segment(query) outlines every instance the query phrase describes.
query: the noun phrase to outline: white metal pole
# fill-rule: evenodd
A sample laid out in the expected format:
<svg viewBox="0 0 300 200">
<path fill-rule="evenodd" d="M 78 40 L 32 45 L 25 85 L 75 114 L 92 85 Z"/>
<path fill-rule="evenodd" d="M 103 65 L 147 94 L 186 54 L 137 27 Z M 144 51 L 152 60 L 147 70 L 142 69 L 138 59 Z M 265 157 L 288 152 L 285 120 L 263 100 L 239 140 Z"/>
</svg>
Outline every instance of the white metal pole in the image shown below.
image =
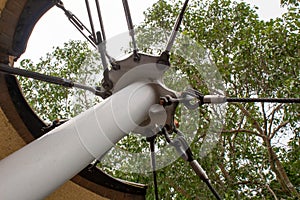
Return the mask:
<svg viewBox="0 0 300 200">
<path fill-rule="evenodd" d="M 27 200 L 42 199 L 46 197 L 65 182 L 73 177 L 95 159 L 101 156 L 130 131 L 135 129 L 138 125 L 147 118 L 149 109 L 154 104 L 157 99 L 155 91 L 151 85 L 140 82 L 130 85 L 94 107 L 72 119 L 38 139 L 27 145 L 21 149 L 0 161 L 0 200 Z"/>
</svg>

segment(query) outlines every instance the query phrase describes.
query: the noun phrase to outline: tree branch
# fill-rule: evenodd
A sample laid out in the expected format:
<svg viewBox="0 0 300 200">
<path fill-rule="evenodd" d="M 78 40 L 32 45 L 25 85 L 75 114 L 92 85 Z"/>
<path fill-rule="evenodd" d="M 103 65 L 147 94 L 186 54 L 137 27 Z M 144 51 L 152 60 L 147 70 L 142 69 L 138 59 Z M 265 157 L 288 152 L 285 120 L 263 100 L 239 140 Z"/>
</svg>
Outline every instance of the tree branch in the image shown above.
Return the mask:
<svg viewBox="0 0 300 200">
<path fill-rule="evenodd" d="M 269 185 L 268 183 L 265 183 L 265 186 L 270 193 L 271 193 L 275 200 L 279 200 L 278 199 L 275 193 Z M 265 179 L 261 173 L 259 171 L 258 173 L 263 180 L 265 180 Z"/>
<path fill-rule="evenodd" d="M 263 102 L 261 103 L 263 115 L 264 125 L 264 130 L 267 136 L 268 134 L 266 133 L 268 133 L 267 129 L 268 131 L 268 123 L 266 114 L 265 109 L 265 104 Z M 270 131 L 269 133 L 271 133 Z"/>
<path fill-rule="evenodd" d="M 231 185 L 233 180 L 229 173 L 227 172 L 223 163 L 220 162 L 219 161 L 218 166 L 220 169 L 224 177 L 229 183 Z"/>
<path fill-rule="evenodd" d="M 222 133 L 246 133 L 255 135 L 261 137 L 265 137 L 265 136 L 258 133 L 257 132 L 245 129 L 238 129 L 236 130 L 223 130 Z"/>
<path fill-rule="evenodd" d="M 276 112 L 281 108 L 282 104 L 280 104 L 276 106 L 272 111 L 270 115 L 271 115 L 270 123 L 269 128 L 269 132 L 271 135 L 272 130 L 271 132 L 272 129 L 274 118 Z"/>
<path fill-rule="evenodd" d="M 274 172 L 275 172 L 277 181 L 279 182 L 284 191 L 289 193 L 294 196 L 300 199 L 300 195 L 294 186 L 290 181 L 288 176 L 283 166 L 273 149 L 269 138 L 265 138 L 264 141 L 266 145 L 268 152 L 269 156 L 269 160 L 271 168 Z"/>
<path fill-rule="evenodd" d="M 247 110 L 241 105 L 237 103 L 233 104 L 236 105 L 245 115 L 247 117 L 252 121 L 253 126 L 257 129 L 260 134 L 260 137 L 264 137 L 265 135 L 265 134 L 259 123 L 258 124 L 257 120 L 255 120 Z"/>
<path fill-rule="evenodd" d="M 283 122 L 273 130 L 270 134 L 269 139 L 272 139 L 277 132 L 282 128 L 289 124 L 289 121 L 285 121 Z"/>
</svg>

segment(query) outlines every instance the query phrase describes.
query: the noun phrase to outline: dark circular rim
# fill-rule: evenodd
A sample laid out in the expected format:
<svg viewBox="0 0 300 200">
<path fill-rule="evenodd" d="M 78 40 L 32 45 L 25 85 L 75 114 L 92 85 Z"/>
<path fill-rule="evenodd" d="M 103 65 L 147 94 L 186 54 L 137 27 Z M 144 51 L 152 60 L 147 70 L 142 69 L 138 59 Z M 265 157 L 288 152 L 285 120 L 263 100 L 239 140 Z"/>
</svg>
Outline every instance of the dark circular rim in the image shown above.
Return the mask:
<svg viewBox="0 0 300 200">
<path fill-rule="evenodd" d="M 42 130 L 46 125 L 34 112 L 28 104 L 24 97 L 17 81 L 15 77 L 7 74 L 0 74 L 0 85 L 1 83 L 0 92 L 0 104 L 5 114 L 18 133 L 26 143 L 28 143 L 46 133 Z M 13 35 L 11 37 L 11 43 L 4 47 L 0 45 L 0 62 L 4 63 L 8 63 L 11 56 L 18 58 L 25 52 L 28 40 L 33 29 L 38 20 L 51 8 L 56 4 L 55 0 L 26 0 L 24 6 L 20 13 Z M 85 188 L 105 197 L 116 197 L 116 194 L 112 195 L 111 192 L 117 193 L 121 193 L 122 197 L 125 197 L 124 193 L 129 195 L 126 199 L 134 198 L 135 195 L 140 196 L 145 196 L 146 192 L 146 186 L 138 184 L 131 183 L 114 178 L 106 174 L 97 168 L 90 169 L 91 165 L 87 167 L 71 180 L 74 182 Z M 9 19 L 9 15 L 5 15 L 5 10 L 1 13 L 0 20 L 0 25 L 7 19 Z M 13 0 L 8 0 L 6 4 L 10 3 L 14 4 Z M 0 41 L 2 40 L 0 31 Z M 2 17 L 6 19 L 1 20 Z"/>
</svg>

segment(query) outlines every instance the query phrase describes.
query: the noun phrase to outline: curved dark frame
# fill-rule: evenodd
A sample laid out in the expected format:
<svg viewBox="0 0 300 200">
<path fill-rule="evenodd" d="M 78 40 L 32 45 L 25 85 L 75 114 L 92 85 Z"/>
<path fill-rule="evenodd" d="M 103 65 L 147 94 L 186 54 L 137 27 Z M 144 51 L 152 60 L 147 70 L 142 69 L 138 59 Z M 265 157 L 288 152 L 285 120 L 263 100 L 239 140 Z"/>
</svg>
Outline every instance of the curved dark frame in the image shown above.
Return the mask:
<svg viewBox="0 0 300 200">
<path fill-rule="evenodd" d="M 18 21 L 18 22 L 15 33 L 13 37 L 13 42 L 12 46 L 13 52 L 18 58 L 23 52 L 24 54 L 27 44 L 28 40 L 36 23 L 41 17 L 44 14 L 57 3 L 56 2 L 55 0 L 28 0 L 24 8 Z"/>
<path fill-rule="evenodd" d="M 28 104 L 24 98 L 20 89 L 17 81 L 15 77 L 11 75 L 5 75 L 4 77 L 10 97 L 19 115 L 23 122 L 30 132 L 34 139 L 38 138 L 46 133 L 41 129 L 46 126 L 34 112 Z M 131 194 L 144 195 L 146 194 L 146 186 L 141 186 L 139 187 L 132 184 L 128 184 L 122 181 L 116 179 L 106 174 L 99 169 L 95 168 L 90 169 L 92 165 L 89 165 L 79 173 L 79 176 L 88 180 L 96 184 L 104 186 L 117 191 Z M 29 137 L 23 136 L 23 138 L 27 143 L 31 142 Z M 81 184 L 81 186 L 85 186 Z"/>
<path fill-rule="evenodd" d="M 9 105 L 6 109 L 6 104 L 13 104 L 14 107 L 19 116 L 31 135 L 28 135 L 26 131 L 18 132 L 23 139 L 28 143 L 46 133 L 42 131 L 42 128 L 46 126 L 42 120 L 36 115 L 22 95 L 18 82 L 14 76 L 6 74 L 2 75 L 0 74 L 0 83 L 6 83 L 1 85 L 0 93 L 7 93 L 9 97 L 5 97 L 5 100 L 1 99 L 0 104 L 8 118 L 13 115 Z M 12 45 L 3 51 L 1 47 L 0 48 L 1 53 L 7 54 L 7 59 L 3 60 L 0 60 L 0 62 L 6 62 L 9 60 L 9 56 L 20 57 L 25 52 L 28 40 L 35 25 L 40 18 L 51 8 L 56 4 L 57 0 L 27 0 L 20 16 L 13 36 Z M 87 185 L 99 185 L 113 190 L 114 191 L 135 195 L 141 196 L 145 196 L 146 192 L 146 186 L 142 185 L 128 183 L 124 181 L 118 180 L 106 174 L 97 168 L 90 170 L 90 166 L 88 166 L 75 177 L 72 180 L 78 184 L 103 196 L 103 194 L 95 189 L 87 187 Z M 20 126 L 16 125 L 16 130 L 20 130 Z M 110 194 L 104 194 L 104 197 L 110 197 Z M 13 118 L 11 121 L 13 126 L 15 126 Z"/>
</svg>

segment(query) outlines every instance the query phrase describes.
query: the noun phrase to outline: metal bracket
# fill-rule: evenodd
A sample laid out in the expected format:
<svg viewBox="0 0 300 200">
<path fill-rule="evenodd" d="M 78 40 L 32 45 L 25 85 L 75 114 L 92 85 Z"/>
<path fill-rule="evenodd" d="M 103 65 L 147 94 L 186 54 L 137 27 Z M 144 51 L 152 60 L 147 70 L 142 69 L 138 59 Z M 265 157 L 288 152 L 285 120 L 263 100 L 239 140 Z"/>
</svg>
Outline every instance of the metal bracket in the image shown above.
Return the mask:
<svg viewBox="0 0 300 200">
<path fill-rule="evenodd" d="M 116 63 L 119 67 L 119 69 L 113 69 L 113 68 L 108 71 L 108 79 L 112 82 L 113 86 L 111 90 L 112 94 L 117 92 L 129 85 L 135 82 L 140 81 L 145 81 L 153 86 L 157 92 L 158 99 L 162 96 L 169 96 L 173 98 L 177 98 L 180 94 L 168 88 L 164 85 L 162 77 L 163 77 L 164 73 L 169 67 L 162 67 L 162 65 L 159 61 L 160 57 L 153 56 L 145 54 L 139 53 L 139 60 L 134 59 L 135 55 L 133 54 L 124 59 L 120 61 L 116 61 Z M 148 129 L 154 130 L 157 126 L 169 127 L 170 132 L 174 125 L 174 116 L 178 103 L 175 103 L 167 106 L 163 106 L 160 102 L 154 107 L 149 112 L 150 118 L 144 121 L 134 132 L 144 135 L 148 136 L 145 130 Z M 155 123 L 158 121 L 156 120 L 151 120 L 151 115 L 154 119 L 156 116 L 161 118 L 161 115 L 165 115 L 164 124 Z M 161 108 L 160 110 L 159 105 Z"/>
</svg>

